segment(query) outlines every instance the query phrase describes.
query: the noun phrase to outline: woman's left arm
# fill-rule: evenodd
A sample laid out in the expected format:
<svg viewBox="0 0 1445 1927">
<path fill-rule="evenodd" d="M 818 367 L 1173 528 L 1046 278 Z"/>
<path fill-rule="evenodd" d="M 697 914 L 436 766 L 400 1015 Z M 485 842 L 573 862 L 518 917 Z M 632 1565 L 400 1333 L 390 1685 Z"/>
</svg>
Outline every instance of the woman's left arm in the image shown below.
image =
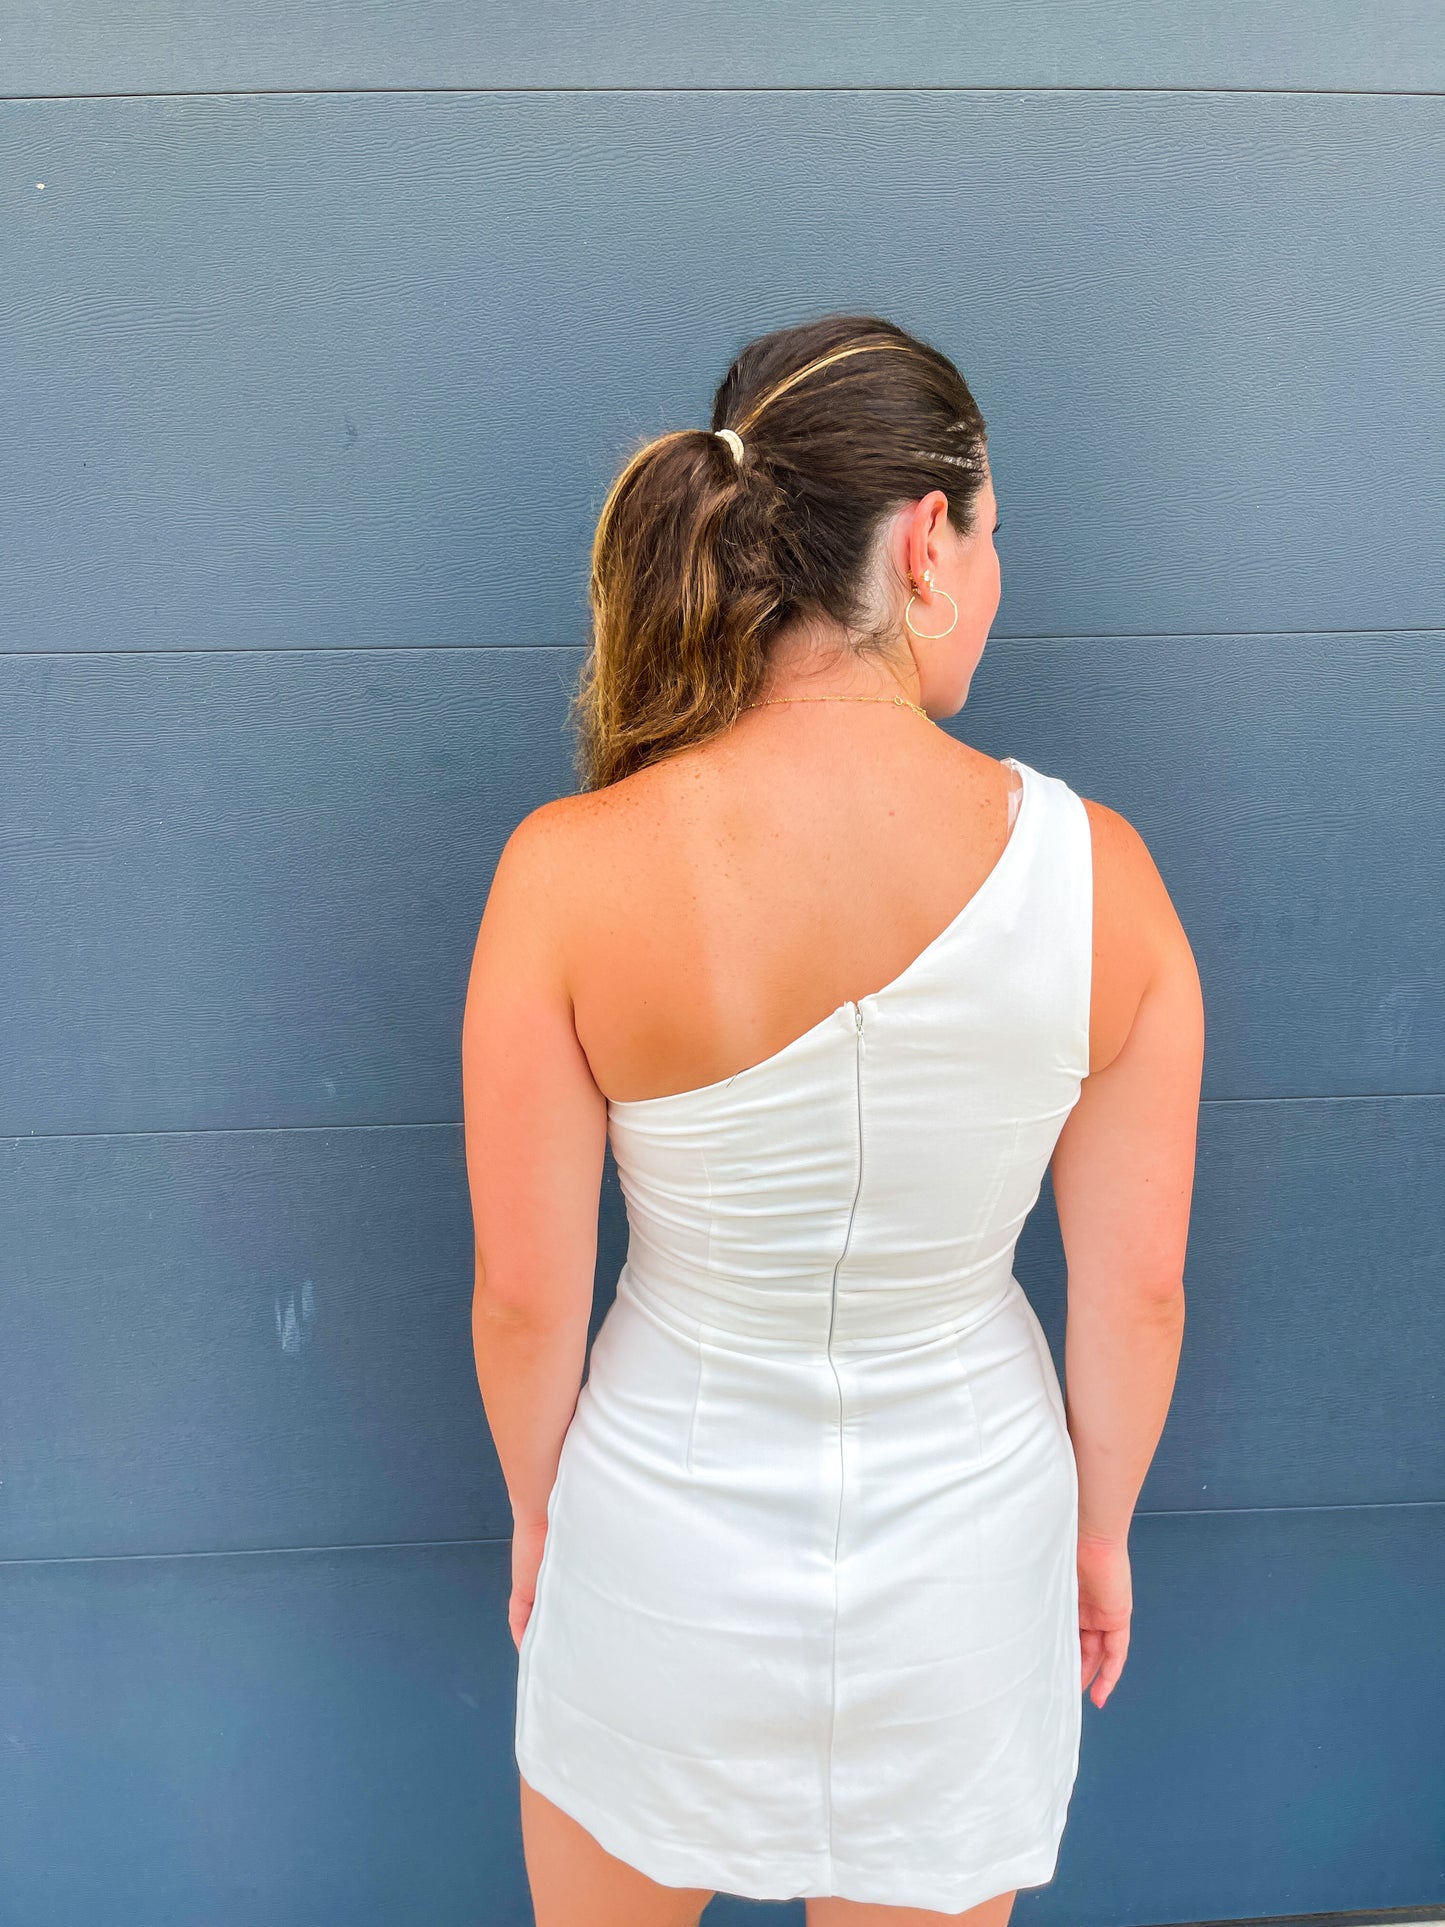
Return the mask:
<svg viewBox="0 0 1445 1927">
<path fill-rule="evenodd" d="M 476 941 L 461 1030 L 465 1151 L 474 1226 L 475 1264 L 472 1327 L 478 1384 L 514 1514 L 514 1574 L 526 1592 L 525 1573 L 535 1575 L 562 1444 L 582 1383 L 596 1259 L 599 1199 L 607 1132 L 606 1105 L 576 1034 L 560 935 L 571 898 L 563 810 L 555 802 L 531 813 L 511 834 L 498 861 Z M 519 1641 L 518 1608 L 530 1609 L 530 1595 L 513 1605 L 513 1634 Z"/>
</svg>

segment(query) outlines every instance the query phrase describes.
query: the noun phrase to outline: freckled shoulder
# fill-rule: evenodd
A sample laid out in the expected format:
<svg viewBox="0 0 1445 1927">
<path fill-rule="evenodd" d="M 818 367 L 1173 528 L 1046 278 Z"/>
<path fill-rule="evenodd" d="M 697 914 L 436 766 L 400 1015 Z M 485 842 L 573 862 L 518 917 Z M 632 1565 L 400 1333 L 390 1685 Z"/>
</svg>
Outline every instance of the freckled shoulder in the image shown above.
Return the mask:
<svg viewBox="0 0 1445 1927">
<path fill-rule="evenodd" d="M 652 772 L 644 771 L 603 789 L 562 796 L 540 805 L 521 819 L 508 838 L 497 867 L 497 878 L 514 910 L 546 928 L 549 944 L 562 956 L 580 954 L 597 913 L 625 891 L 628 870 L 647 863 L 646 849 L 636 844 L 640 833 L 645 847 L 648 826 L 659 826 L 667 813 L 658 785 L 645 780 Z"/>
<path fill-rule="evenodd" d="M 649 830 L 661 831 L 676 812 L 680 799 L 679 780 L 685 776 L 683 755 L 647 767 L 601 789 L 560 797 L 532 815 L 546 820 L 548 832 L 555 840 L 556 862 L 574 866 L 577 886 L 607 881 L 609 863 L 625 868 L 631 854 L 622 845 L 631 839 L 647 839 Z"/>
</svg>

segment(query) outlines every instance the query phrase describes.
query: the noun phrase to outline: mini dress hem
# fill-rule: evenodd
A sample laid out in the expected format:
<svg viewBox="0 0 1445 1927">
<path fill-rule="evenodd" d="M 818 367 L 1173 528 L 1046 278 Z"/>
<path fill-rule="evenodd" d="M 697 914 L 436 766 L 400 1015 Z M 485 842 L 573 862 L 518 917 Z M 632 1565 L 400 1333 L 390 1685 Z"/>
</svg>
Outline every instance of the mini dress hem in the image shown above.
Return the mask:
<svg viewBox="0 0 1445 1927">
<path fill-rule="evenodd" d="M 755 1861 L 731 1860 L 714 1846 L 667 1845 L 637 1829 L 554 1775 L 548 1766 L 516 1748 L 518 1771 L 530 1786 L 579 1823 L 605 1851 L 660 1885 L 762 1901 L 830 1898 L 959 1914 L 1006 1892 L 1048 1885 L 1055 1879 L 1064 1828 L 1060 1819 L 1047 1844 L 996 1861 L 975 1871 L 965 1883 L 945 1886 L 850 1873 L 846 1859 L 834 1855 L 831 1872 L 761 1873 Z"/>
</svg>

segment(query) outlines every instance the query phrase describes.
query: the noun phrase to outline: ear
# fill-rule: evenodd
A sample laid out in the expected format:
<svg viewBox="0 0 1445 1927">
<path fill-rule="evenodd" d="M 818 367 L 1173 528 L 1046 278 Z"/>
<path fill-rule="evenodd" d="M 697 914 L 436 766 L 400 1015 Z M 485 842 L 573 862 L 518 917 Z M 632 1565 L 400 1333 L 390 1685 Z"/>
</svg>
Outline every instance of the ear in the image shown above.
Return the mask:
<svg viewBox="0 0 1445 1927">
<path fill-rule="evenodd" d="M 942 557 L 941 543 L 942 525 L 947 521 L 948 505 L 946 494 L 939 490 L 932 490 L 918 501 L 905 517 L 905 567 L 921 593 L 927 595 L 924 579 L 926 572 L 937 573 Z"/>
</svg>

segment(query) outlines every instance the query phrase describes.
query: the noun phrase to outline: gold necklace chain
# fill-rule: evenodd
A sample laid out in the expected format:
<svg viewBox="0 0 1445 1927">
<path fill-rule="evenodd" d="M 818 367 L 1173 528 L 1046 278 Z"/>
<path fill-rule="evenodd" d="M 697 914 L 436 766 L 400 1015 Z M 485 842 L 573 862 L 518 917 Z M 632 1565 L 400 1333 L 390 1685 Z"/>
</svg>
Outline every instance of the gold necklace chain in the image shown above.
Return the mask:
<svg viewBox="0 0 1445 1927">
<path fill-rule="evenodd" d="M 890 697 L 874 697 L 841 695 L 832 697 L 824 696 L 807 696 L 799 698 L 786 698 L 764 699 L 742 705 L 745 710 L 776 703 L 849 700 L 871 702 L 886 702 L 911 709 L 927 720 L 933 720 L 922 706 L 897 695 Z"/>
</svg>

